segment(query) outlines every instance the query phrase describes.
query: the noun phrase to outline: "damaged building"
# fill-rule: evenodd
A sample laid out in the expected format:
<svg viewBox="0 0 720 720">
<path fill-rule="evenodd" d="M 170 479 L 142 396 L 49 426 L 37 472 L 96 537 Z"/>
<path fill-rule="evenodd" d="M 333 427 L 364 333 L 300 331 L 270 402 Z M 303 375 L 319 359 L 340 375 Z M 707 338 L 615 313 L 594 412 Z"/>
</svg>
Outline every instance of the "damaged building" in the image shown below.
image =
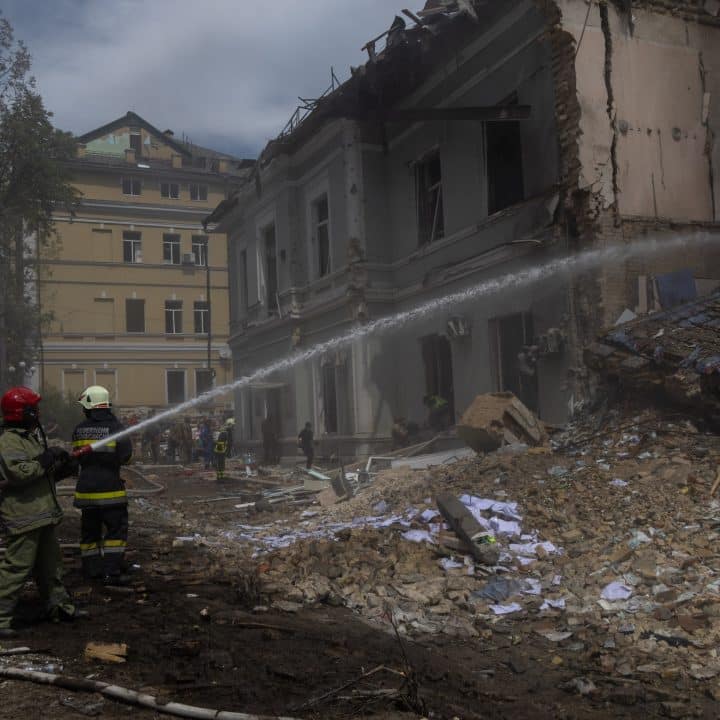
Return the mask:
<svg viewBox="0 0 720 720">
<path fill-rule="evenodd" d="M 642 248 L 642 238 L 719 236 L 720 98 L 720 16 L 717 2 L 585 2 L 581 0 L 429 0 L 421 12 L 402 11 L 386 33 L 366 44 L 367 60 L 344 84 L 335 82 L 321 98 L 306 103 L 262 153 L 250 180 L 208 217 L 209 226 L 229 237 L 231 325 L 230 338 L 235 378 L 367 322 L 558 257 L 613 245 Z M 711 292 L 720 282 L 720 255 L 712 245 L 691 245 L 649 255 L 639 251 L 574 276 L 551 277 L 433 315 L 390 334 L 371 336 L 239 391 L 235 403 L 239 434 L 246 440 L 260 440 L 262 420 L 270 416 L 288 450 L 305 421 L 313 422 L 321 453 L 350 455 L 389 445 L 393 418 L 402 417 L 422 425 L 427 419 L 426 396 L 443 397 L 454 422 L 478 393 L 509 389 L 544 420 L 561 423 L 590 390 L 582 352 L 602 327 L 614 323 L 625 309 L 642 314 L 657 305 L 655 277 L 681 270 L 691 275 L 697 293 Z"/>
</svg>

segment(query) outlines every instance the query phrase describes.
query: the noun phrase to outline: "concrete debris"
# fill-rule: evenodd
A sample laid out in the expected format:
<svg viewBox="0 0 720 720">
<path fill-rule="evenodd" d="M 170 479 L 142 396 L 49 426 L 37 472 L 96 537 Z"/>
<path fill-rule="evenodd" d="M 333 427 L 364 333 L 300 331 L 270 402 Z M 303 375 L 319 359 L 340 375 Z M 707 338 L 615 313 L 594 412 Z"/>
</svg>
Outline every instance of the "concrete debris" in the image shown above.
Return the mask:
<svg viewBox="0 0 720 720">
<path fill-rule="evenodd" d="M 484 394 L 477 397 L 463 415 L 457 428 L 458 434 L 468 446 L 478 453 L 491 452 L 506 444 L 522 442 L 532 446 L 542 445 L 547 439 L 544 429 L 539 421 L 531 411 L 510 392 Z"/>
</svg>

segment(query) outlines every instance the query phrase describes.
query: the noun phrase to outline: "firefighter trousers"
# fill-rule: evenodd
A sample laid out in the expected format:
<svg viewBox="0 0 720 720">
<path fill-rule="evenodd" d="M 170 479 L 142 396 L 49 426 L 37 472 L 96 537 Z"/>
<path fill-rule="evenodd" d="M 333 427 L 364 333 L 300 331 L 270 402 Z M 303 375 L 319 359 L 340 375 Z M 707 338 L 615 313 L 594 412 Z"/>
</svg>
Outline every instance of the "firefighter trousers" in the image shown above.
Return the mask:
<svg viewBox="0 0 720 720">
<path fill-rule="evenodd" d="M 9 628 L 12 622 L 13 614 L 22 593 L 25 582 L 34 576 L 44 606 L 50 618 L 57 620 L 61 613 L 71 616 L 75 613 L 75 608 L 62 581 L 63 572 L 61 551 L 56 537 L 54 525 L 48 525 L 28 532 L 8 537 L 5 556 L 0 562 L 0 628 Z"/>
<path fill-rule="evenodd" d="M 115 577 L 121 575 L 128 534 L 128 512 L 127 505 L 117 505 L 113 506 L 83 508 L 81 522 L 81 540 L 80 544 L 83 573 L 86 578 Z"/>
</svg>

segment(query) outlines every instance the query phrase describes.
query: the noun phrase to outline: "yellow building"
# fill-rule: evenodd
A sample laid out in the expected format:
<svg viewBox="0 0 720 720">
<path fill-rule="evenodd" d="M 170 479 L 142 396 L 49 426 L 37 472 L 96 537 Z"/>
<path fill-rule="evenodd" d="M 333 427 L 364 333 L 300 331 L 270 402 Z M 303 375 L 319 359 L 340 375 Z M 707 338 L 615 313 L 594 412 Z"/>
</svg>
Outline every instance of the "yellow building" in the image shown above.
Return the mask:
<svg viewBox="0 0 720 720">
<path fill-rule="evenodd" d="M 77 159 L 71 163 L 75 186 L 82 193 L 81 206 L 73 218 L 59 211 L 55 218 L 61 244 L 41 261 L 39 292 L 42 311 L 53 316 L 43 335 L 40 362 L 41 389 L 55 388 L 75 396 L 88 384 L 102 384 L 110 389 L 114 404 L 122 408 L 147 407 L 162 408 L 191 398 L 212 387 L 230 381 L 230 355 L 227 349 L 228 321 L 227 241 L 224 235 L 206 235 L 201 221 L 234 189 L 253 164 L 175 139 L 171 131 L 160 131 L 132 112 L 79 138 Z"/>
</svg>

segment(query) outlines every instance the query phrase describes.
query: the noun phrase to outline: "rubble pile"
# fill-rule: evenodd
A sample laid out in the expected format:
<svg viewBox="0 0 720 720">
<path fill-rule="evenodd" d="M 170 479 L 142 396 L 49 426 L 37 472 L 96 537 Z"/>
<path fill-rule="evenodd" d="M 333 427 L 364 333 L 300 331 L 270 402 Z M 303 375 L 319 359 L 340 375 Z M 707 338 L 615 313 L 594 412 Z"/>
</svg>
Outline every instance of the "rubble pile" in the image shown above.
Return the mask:
<svg viewBox="0 0 720 720">
<path fill-rule="evenodd" d="M 715 649 L 720 639 L 720 555 L 714 550 L 720 535 L 720 503 L 709 495 L 716 478 L 720 448 L 718 437 L 701 435 L 690 422 L 666 422 L 648 413 L 628 420 L 615 417 L 600 431 L 590 425 L 575 427 L 554 440 L 555 452 L 524 448 L 426 471 L 388 471 L 352 500 L 287 524 L 290 536 L 298 526 L 311 533 L 325 527 L 336 528 L 331 535 L 300 538 L 281 551 L 258 556 L 261 589 L 277 608 L 289 610 L 320 602 L 346 605 L 370 621 L 387 625 L 392 619 L 401 632 L 412 634 L 437 633 L 491 639 L 511 634 L 514 645 L 539 639 L 559 653 L 561 649 L 608 676 L 708 680 L 720 675 L 720 660 Z M 495 539 L 500 554 L 496 566 L 480 565 L 443 523 L 434 500 L 440 493 L 454 493 Z"/>
</svg>

